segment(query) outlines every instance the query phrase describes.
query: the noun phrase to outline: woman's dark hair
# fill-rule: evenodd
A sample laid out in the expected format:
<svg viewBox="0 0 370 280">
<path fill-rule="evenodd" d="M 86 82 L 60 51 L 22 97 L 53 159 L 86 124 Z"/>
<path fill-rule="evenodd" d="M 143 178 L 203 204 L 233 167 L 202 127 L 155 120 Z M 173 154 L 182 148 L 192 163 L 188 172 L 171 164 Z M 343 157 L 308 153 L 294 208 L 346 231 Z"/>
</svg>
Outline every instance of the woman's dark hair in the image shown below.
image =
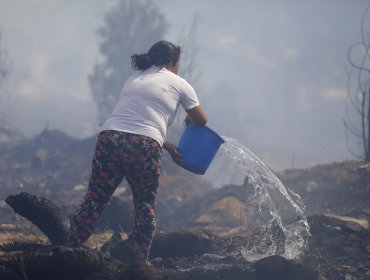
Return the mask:
<svg viewBox="0 0 370 280">
<path fill-rule="evenodd" d="M 181 49 L 179 46 L 176 46 L 170 42 L 162 40 L 156 43 L 151 47 L 147 53 L 143 54 L 135 54 L 131 56 L 131 65 L 134 70 L 145 70 L 154 65 L 161 67 L 167 64 L 171 63 L 174 65 L 177 63 L 180 57 Z"/>
</svg>

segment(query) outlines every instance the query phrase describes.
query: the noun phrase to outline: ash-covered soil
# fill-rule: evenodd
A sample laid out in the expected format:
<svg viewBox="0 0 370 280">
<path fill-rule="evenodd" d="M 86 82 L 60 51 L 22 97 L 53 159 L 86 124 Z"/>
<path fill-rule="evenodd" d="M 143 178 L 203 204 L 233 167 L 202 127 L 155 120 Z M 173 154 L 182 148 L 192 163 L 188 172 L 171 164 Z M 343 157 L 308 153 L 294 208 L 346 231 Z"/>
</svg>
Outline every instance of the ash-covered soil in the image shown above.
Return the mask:
<svg viewBox="0 0 370 280">
<path fill-rule="evenodd" d="M 304 251 L 297 260 L 287 260 L 279 256 L 273 256 L 254 262 L 247 262 L 241 253 L 241 248 L 258 241 L 259 235 L 241 222 L 247 184 L 225 186 L 219 189 L 213 189 L 211 184 L 199 176 L 191 174 L 172 163 L 165 153 L 157 205 L 158 221 L 158 232 L 152 247 L 151 259 L 154 266 L 149 268 L 140 264 L 130 264 L 120 260 L 120 248 L 132 226 L 133 214 L 130 190 L 124 182 L 117 190 L 103 216 L 95 233 L 84 248 L 75 249 L 63 246 L 65 225 L 86 191 L 95 141 L 95 137 L 82 140 L 72 138 L 59 131 L 46 130 L 33 139 L 26 139 L 17 134 L 0 131 L 0 218 L 0 241 L 4 242 L 0 259 L 0 279 L 301 279 L 370 279 L 370 241 L 368 224 L 370 219 L 370 164 L 359 161 L 336 162 L 304 169 L 291 169 L 277 174 L 287 188 L 299 194 L 306 208 L 311 229 L 311 236 Z M 9 196 L 13 196 L 22 192 L 37 196 L 40 200 L 47 199 L 60 208 L 60 212 L 53 210 L 48 217 L 45 212 L 16 214 L 4 200 Z M 39 213 L 46 215 L 41 222 L 31 222 Z M 121 238 L 108 241 L 115 232 L 120 232 Z M 47 230 L 51 222 L 53 227 Z"/>
</svg>

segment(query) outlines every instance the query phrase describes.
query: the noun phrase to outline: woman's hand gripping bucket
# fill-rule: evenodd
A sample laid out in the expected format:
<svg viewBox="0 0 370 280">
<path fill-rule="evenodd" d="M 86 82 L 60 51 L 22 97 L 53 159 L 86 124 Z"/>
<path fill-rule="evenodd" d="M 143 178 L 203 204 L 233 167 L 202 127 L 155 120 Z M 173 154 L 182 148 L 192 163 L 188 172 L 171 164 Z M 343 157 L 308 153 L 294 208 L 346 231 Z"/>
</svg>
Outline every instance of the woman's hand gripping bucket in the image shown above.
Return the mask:
<svg viewBox="0 0 370 280">
<path fill-rule="evenodd" d="M 202 175 L 206 172 L 208 168 L 218 151 L 220 147 L 224 142 L 224 139 L 211 129 L 205 125 L 200 127 L 196 127 L 190 123 L 186 127 L 178 144 L 177 148 L 179 152 L 182 156 L 182 160 L 177 163 L 185 169 L 194 173 Z"/>
</svg>

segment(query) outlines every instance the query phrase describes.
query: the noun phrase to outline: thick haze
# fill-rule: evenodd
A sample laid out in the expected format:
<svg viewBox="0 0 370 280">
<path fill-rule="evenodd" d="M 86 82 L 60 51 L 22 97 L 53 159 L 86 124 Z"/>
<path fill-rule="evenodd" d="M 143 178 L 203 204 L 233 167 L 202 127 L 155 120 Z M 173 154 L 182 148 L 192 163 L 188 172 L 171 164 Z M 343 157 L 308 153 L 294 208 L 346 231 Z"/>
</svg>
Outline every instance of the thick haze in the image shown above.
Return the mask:
<svg viewBox="0 0 370 280">
<path fill-rule="evenodd" d="M 170 25 L 170 33 L 167 39 L 177 42 L 195 14 L 199 14 L 200 20 L 197 42 L 201 47 L 201 57 L 198 66 L 202 73 L 201 84 L 197 87 L 200 100 L 209 117 L 209 125 L 220 134 L 234 138 L 249 147 L 265 162 L 275 170 L 293 167 L 306 167 L 314 164 L 353 159 L 347 149 L 346 140 L 342 119 L 345 115 L 345 102 L 347 91 L 347 51 L 351 44 L 360 40 L 360 22 L 362 14 L 369 4 L 369 0 L 313 0 L 309 1 L 255 0 L 201 0 L 195 1 L 155 0 Z M 91 98 L 86 76 L 91 73 L 94 64 L 99 61 L 97 29 L 102 23 L 104 13 L 116 1 L 110 0 L 0 0 L 0 26 L 11 72 L 4 88 L 12 93 L 11 98 L 0 109 L 28 135 L 34 135 L 42 131 L 43 127 L 56 128 L 74 136 L 82 138 L 95 134 L 98 130 L 96 107 Z"/>
</svg>

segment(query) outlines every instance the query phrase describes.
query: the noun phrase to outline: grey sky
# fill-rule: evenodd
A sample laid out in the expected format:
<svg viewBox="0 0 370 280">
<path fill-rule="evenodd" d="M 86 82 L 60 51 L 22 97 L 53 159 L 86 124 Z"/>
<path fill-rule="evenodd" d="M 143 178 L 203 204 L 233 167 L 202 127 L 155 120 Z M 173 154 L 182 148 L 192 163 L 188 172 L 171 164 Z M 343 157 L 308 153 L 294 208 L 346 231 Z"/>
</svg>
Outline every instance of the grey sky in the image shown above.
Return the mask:
<svg viewBox="0 0 370 280">
<path fill-rule="evenodd" d="M 171 26 L 168 39 L 177 41 L 195 13 L 199 13 L 200 21 L 198 42 L 202 48 L 199 66 L 203 74 L 198 94 L 210 120 L 209 125 L 220 134 L 234 138 L 249 147 L 264 161 L 274 169 L 279 170 L 292 166 L 299 167 L 354 158 L 347 152 L 344 128 L 341 120 L 344 116 L 346 91 L 346 53 L 351 44 L 360 40 L 360 19 L 369 2 L 368 0 L 314 0 L 310 1 L 258 0 L 202 0 L 194 1 L 156 0 Z M 80 0 L 0 0 L 0 28 L 12 67 L 6 88 L 13 93 L 3 111 L 31 136 L 40 132 L 46 124 L 75 136 L 84 137 L 94 134 L 98 131 L 95 105 L 90 98 L 87 77 L 95 63 L 99 61 L 98 40 L 94 32 L 101 23 L 104 12 L 116 1 Z"/>
</svg>

